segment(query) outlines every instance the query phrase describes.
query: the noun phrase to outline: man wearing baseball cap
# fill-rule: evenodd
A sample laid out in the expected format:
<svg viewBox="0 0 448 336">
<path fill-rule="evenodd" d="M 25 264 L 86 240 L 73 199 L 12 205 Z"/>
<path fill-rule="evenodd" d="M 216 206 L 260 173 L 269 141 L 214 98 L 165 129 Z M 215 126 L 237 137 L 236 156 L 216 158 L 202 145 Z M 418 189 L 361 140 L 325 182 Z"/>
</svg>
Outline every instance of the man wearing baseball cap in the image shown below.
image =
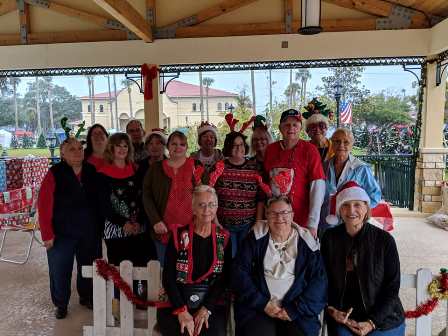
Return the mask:
<svg viewBox="0 0 448 336">
<path fill-rule="evenodd" d="M 300 112 L 294 109 L 288 109 L 282 113 L 279 128 L 283 139 L 267 146 L 264 163 L 266 172 L 270 175 L 271 181 L 278 174 L 287 172 L 292 179 L 292 183 L 288 196 L 291 201 L 294 214 L 294 221 L 301 226 L 308 228 L 313 235 L 317 238 L 317 232 L 320 216 L 320 212 L 325 193 L 325 177 L 319 153 L 315 146 L 306 141 L 299 139 L 299 135 L 302 125 L 302 117 Z"/>
</svg>

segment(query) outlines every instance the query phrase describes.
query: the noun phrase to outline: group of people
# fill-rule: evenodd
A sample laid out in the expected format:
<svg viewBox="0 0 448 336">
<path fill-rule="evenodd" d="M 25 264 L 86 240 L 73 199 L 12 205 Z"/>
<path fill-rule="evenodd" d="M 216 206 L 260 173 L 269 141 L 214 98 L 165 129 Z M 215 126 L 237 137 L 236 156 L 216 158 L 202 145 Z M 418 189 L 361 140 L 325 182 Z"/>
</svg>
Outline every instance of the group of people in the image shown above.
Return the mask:
<svg viewBox="0 0 448 336">
<path fill-rule="evenodd" d="M 70 280 L 75 256 L 78 264 L 77 287 L 81 304 L 92 308 L 92 283 L 81 277 L 80 267 L 101 256 L 101 241 L 105 241 L 108 262 L 116 265 L 128 259 L 136 266 L 144 266 L 151 259 L 159 259 L 163 268 L 163 286 L 168 298 L 168 307 L 158 309 L 157 320 L 162 335 L 224 335 L 229 315 L 229 304 L 234 304 L 236 335 L 318 335 L 320 328 L 319 315 L 324 309 L 330 335 L 404 335 L 404 313 L 399 299 L 400 269 L 396 245 L 390 234 L 370 224 L 370 210 L 381 200 L 381 191 L 368 166 L 350 154 L 355 139 L 349 129 L 339 128 L 327 140 L 328 112 L 323 104 L 314 99 L 303 114 L 291 108 L 281 114 L 279 128 L 282 139 L 274 142 L 263 117 L 256 116 L 236 130 L 238 122 L 231 114 L 225 117 L 231 131 L 226 136 L 222 150 L 217 149 L 218 132 L 214 125 L 204 121 L 198 128 L 198 151 L 187 156 L 188 144 L 185 134 L 176 130 L 168 136 L 159 128 L 146 133 L 138 120 L 129 121 L 125 132 L 109 135 L 102 125 L 95 124 L 88 131 L 85 151 L 79 139 L 68 137 L 61 146 L 61 162 L 52 167 L 43 181 L 38 201 L 40 226 L 48 257 L 51 295 L 57 318 L 65 318 L 70 296 Z M 311 141 L 298 138 L 303 126 Z M 244 131 L 252 125 L 250 145 Z"/>
</svg>

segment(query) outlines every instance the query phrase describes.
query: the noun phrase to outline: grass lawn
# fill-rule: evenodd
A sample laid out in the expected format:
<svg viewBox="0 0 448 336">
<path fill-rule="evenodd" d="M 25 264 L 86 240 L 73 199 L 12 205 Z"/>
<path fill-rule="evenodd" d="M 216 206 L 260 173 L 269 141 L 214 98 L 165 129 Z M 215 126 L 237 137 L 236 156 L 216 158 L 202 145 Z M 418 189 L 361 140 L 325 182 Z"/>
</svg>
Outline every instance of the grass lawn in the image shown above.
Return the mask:
<svg viewBox="0 0 448 336">
<path fill-rule="evenodd" d="M 48 148 L 33 148 L 25 149 L 22 148 L 18 149 L 8 149 L 7 152 L 8 156 L 13 157 L 23 157 L 29 155 L 37 156 L 42 157 L 50 157 L 50 152 Z M 55 156 L 59 156 L 59 150 L 57 147 L 55 150 Z"/>
</svg>

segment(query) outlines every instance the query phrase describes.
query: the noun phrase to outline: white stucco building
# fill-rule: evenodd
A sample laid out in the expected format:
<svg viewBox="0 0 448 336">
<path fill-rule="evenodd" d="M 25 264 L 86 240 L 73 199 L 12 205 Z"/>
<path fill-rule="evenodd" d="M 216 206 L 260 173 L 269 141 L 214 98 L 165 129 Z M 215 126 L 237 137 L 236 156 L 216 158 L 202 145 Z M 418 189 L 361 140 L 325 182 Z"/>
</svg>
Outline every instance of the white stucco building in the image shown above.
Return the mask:
<svg viewBox="0 0 448 336">
<path fill-rule="evenodd" d="M 159 103 L 160 118 L 163 124 L 161 126 L 169 130 L 194 124 L 201 122 L 200 95 L 200 86 L 173 80 L 168 85 L 165 93 L 160 96 Z M 120 90 L 115 98 L 113 91 L 109 97 L 109 92 L 95 94 L 94 98 L 95 112 L 95 123 L 100 123 L 107 129 L 116 128 L 116 120 L 118 120 L 119 129 L 123 131 L 127 123 L 130 118 L 140 119 L 144 125 L 144 105 L 143 96 L 135 83 L 130 88 L 130 94 L 127 88 Z M 208 93 L 208 116 L 207 113 L 207 97 L 206 88 L 203 86 L 203 119 L 211 122 L 217 125 L 222 119 L 224 114 L 230 105 L 236 106 L 238 94 L 218 89 L 209 88 Z M 82 105 L 82 119 L 86 121 L 87 126 L 92 125 L 92 119 L 90 101 L 88 96 L 81 97 Z M 117 112 L 115 108 L 115 99 L 117 99 Z M 112 113 L 109 105 L 112 104 Z"/>
</svg>

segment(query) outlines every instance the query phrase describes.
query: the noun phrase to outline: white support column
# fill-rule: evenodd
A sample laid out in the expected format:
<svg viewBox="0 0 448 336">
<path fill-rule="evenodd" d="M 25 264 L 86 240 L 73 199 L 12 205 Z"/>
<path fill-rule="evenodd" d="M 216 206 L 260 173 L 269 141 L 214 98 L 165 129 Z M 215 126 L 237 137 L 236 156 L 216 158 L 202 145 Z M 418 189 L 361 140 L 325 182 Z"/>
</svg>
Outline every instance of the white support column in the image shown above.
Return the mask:
<svg viewBox="0 0 448 336">
<path fill-rule="evenodd" d="M 152 79 L 152 90 L 153 96 L 152 100 L 144 100 L 145 129 L 149 133 L 151 129 L 156 128 L 162 127 L 160 118 L 159 99 L 159 74 L 153 81 Z M 147 64 L 150 67 L 155 65 Z"/>
<path fill-rule="evenodd" d="M 443 180 L 445 165 L 445 156 L 447 149 L 443 147 L 443 136 L 444 118 L 446 95 L 446 71 L 441 85 L 436 86 L 436 63 L 429 63 L 427 66 L 427 84 L 424 95 L 422 122 L 422 127 L 420 149 L 420 154 L 417 162 L 416 173 L 414 205 L 415 209 L 427 213 L 432 213 L 437 211 L 441 206 L 442 199 L 440 186 Z"/>
</svg>

